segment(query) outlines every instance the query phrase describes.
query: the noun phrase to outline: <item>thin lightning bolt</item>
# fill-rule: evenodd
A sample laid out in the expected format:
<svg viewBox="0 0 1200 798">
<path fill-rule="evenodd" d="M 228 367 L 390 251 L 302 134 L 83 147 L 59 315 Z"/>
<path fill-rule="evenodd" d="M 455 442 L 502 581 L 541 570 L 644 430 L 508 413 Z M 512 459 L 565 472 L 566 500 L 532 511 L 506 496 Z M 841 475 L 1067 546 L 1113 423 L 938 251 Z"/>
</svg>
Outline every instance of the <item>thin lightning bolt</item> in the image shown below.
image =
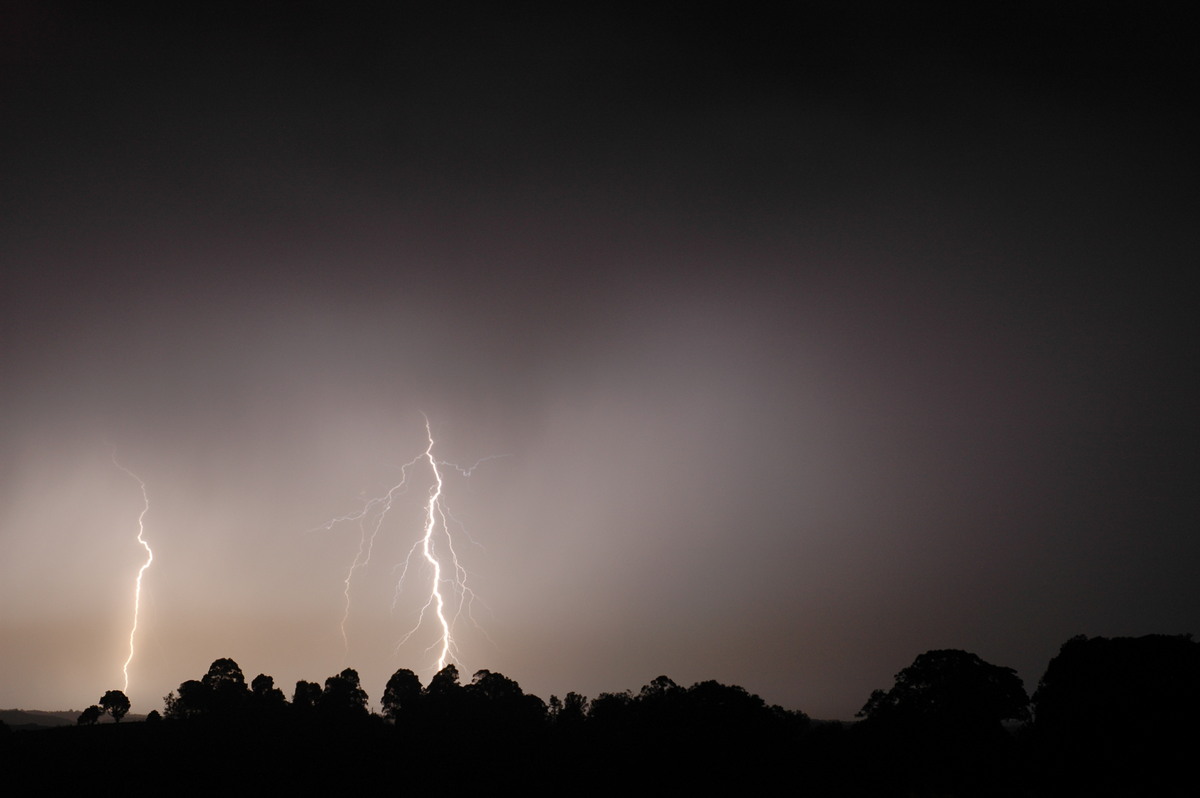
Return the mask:
<svg viewBox="0 0 1200 798">
<path fill-rule="evenodd" d="M 344 653 L 348 656 L 348 635 L 346 629 L 351 607 L 351 587 L 355 573 L 366 567 L 369 563 L 376 539 L 395 498 L 405 492 L 407 487 L 409 469 L 415 465 L 422 459 L 423 455 L 419 455 L 401 467 L 401 479 L 381 497 L 371 499 L 357 512 L 332 519 L 318 529 L 329 530 L 341 522 L 357 521 L 360 528 L 360 538 L 358 551 L 354 560 L 347 572 L 344 582 L 344 610 L 340 625 L 340 629 L 344 645 Z"/>
<path fill-rule="evenodd" d="M 431 610 L 441 634 L 428 650 L 439 649 L 437 668 L 442 669 L 458 653 L 453 631 L 456 622 L 465 615 L 478 627 L 471 610 L 476 597 L 467 584 L 467 572 L 459 561 L 450 530 L 450 521 L 462 528 L 448 512 L 443 499 L 445 485 L 442 468 L 448 467 L 468 478 L 481 463 L 506 455 L 492 455 L 466 467 L 437 460 L 433 453 L 435 442 L 428 417 L 424 415 L 427 440 L 426 450 L 401 467 L 401 479 L 384 494 L 367 501 L 359 511 L 330 520 L 319 528 L 328 530 L 343 522 L 358 522 L 360 529 L 359 549 L 343 581 L 344 610 L 340 628 L 345 650 L 348 654 L 348 638 L 346 628 L 351 606 L 351 586 L 356 573 L 367 566 L 382 525 L 396 498 L 407 491 L 412 470 L 423 461 L 428 463 L 433 479 L 424 508 L 423 534 L 414 542 L 400 568 L 401 572 L 395 588 L 392 609 L 396 608 L 408 569 L 417 550 L 432 569 L 428 598 L 422 607 L 416 623 L 395 646 L 396 652 L 421 628 Z M 438 554 L 438 539 L 443 539 L 447 554 Z M 446 585 L 450 588 L 453 598 L 446 592 Z"/>
<path fill-rule="evenodd" d="M 144 537 L 145 528 L 144 518 L 150 507 L 147 489 L 144 481 L 133 472 L 118 462 L 114 452 L 111 458 L 114 465 L 123 471 L 139 483 L 144 501 L 143 508 L 138 517 L 138 531 L 137 540 L 146 551 L 147 559 L 138 571 L 135 584 L 133 622 L 129 637 L 129 654 L 123 665 L 124 682 L 123 691 L 127 691 L 129 686 L 129 667 L 135 655 L 135 638 L 138 626 L 140 607 L 140 600 L 143 575 L 153 561 L 153 552 Z"/>
</svg>

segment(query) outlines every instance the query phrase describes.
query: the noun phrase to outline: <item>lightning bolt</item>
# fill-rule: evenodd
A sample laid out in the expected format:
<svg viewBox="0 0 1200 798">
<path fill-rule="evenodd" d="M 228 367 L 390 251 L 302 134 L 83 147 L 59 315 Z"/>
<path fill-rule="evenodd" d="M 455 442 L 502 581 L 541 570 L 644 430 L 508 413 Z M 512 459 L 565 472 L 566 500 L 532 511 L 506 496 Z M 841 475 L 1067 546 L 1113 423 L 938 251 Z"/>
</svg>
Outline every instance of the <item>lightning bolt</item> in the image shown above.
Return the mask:
<svg viewBox="0 0 1200 798">
<path fill-rule="evenodd" d="M 371 499 L 359 511 L 330 520 L 317 529 L 331 530 L 335 525 L 345 522 L 358 522 L 360 530 L 359 547 L 355 558 L 347 572 L 343 584 L 344 606 L 340 629 L 344 645 L 344 654 L 348 655 L 348 635 L 346 629 L 351 607 L 351 587 L 356 572 L 366 567 L 369 563 L 376 539 L 387 515 L 391 508 L 396 497 L 406 492 L 410 468 L 416 465 L 424 455 L 419 455 L 401 467 L 401 479 L 382 496 Z"/>
<path fill-rule="evenodd" d="M 138 530 L 137 539 L 139 544 L 145 549 L 147 557 L 143 565 L 139 568 L 135 582 L 133 622 L 129 636 L 129 654 L 123 665 L 124 682 L 123 691 L 127 691 L 129 686 L 129 667 L 135 655 L 135 639 L 139 620 L 141 591 L 143 575 L 153 561 L 153 553 L 144 536 L 145 531 L 144 518 L 148 511 L 150 506 L 146 485 L 140 477 L 117 461 L 114 451 L 111 458 L 114 465 L 138 482 L 143 496 L 143 507 L 138 517 Z"/>
<path fill-rule="evenodd" d="M 445 519 L 441 509 L 440 498 L 444 484 L 438 465 L 432 454 L 434 442 L 428 419 L 426 416 L 426 428 L 429 444 L 424 454 L 429 462 L 436 484 L 431 490 L 427 504 L 426 521 L 422 543 L 422 552 L 424 557 L 431 565 L 434 573 L 431 585 L 431 596 L 421 614 L 432 604 L 436 604 L 436 615 L 441 628 L 441 649 L 438 661 L 438 671 L 445 667 L 447 658 L 455 646 L 449 623 L 444 615 L 445 599 L 441 591 L 441 578 L 442 568 L 440 560 L 436 557 L 432 538 L 440 515 L 445 529 Z M 457 569 L 457 559 L 451 547 L 451 553 Z"/>
<path fill-rule="evenodd" d="M 402 570 L 395 586 L 392 608 L 395 612 L 410 567 L 417 552 L 432 571 L 428 595 L 415 624 L 395 645 L 396 652 L 422 628 L 430 614 L 436 619 L 437 640 L 425 650 L 438 650 L 437 670 L 441 670 L 458 653 L 454 633 L 455 626 L 464 615 L 483 632 L 471 611 L 477 597 L 467 585 L 467 571 L 459 561 L 451 532 L 451 521 L 466 534 L 465 530 L 447 510 L 443 497 L 445 486 L 442 468 L 449 468 L 468 478 L 484 461 L 506 456 L 496 455 L 486 457 L 467 467 L 438 460 L 434 455 L 435 442 L 428 416 L 423 414 L 427 444 L 424 451 L 402 466 L 400 480 L 382 495 L 368 500 L 359 511 L 330 520 L 317 529 L 329 530 L 340 523 L 357 522 L 360 530 L 358 551 L 343 580 L 343 614 L 340 627 L 345 650 L 348 654 L 348 637 L 346 628 L 351 606 L 351 586 L 356 574 L 367 566 L 382 526 L 397 497 L 407 492 L 411 473 L 423 460 L 428 466 L 433 480 L 423 507 L 424 522 L 421 536 L 414 542 L 402 564 L 396 567 Z M 439 542 L 444 546 L 445 552 L 439 551 Z"/>
</svg>

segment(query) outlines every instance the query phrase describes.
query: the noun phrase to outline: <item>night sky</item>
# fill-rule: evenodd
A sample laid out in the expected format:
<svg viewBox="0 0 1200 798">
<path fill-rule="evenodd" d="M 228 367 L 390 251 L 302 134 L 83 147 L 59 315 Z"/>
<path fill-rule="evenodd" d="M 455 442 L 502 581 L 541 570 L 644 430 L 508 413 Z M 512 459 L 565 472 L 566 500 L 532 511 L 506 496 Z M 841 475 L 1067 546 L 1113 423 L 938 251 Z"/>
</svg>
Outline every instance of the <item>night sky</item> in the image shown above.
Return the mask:
<svg viewBox="0 0 1200 798">
<path fill-rule="evenodd" d="M 933 7 L 809 4 L 772 12 L 665 5 L 648 12 L 447 12 L 444 16 L 322 2 L 177 6 L 18 2 L 6 4 L 0 94 L 0 708 L 81 709 L 122 684 L 138 567 L 139 486 L 112 458 L 144 479 L 150 500 L 145 536 L 152 548 L 128 690 L 135 714 L 162 708 L 162 696 L 224 656 L 284 687 L 356 667 L 375 707 L 388 675 L 405 666 L 427 681 L 436 666 L 432 626 L 395 648 L 417 618 L 429 576 L 415 563 L 397 594 L 398 564 L 421 534 L 430 474 L 417 466 L 354 581 L 343 643 L 344 583 L 361 541 L 357 524 L 323 525 L 387 491 L 426 446 L 424 412 L 439 460 L 478 468 L 444 473 L 457 551 L 478 601 L 456 628 L 459 672 L 499 671 L 540 696 L 636 689 L 662 673 L 685 685 L 712 678 L 817 717 L 848 718 L 922 651 L 955 647 L 1018 670 L 1029 691 L 1068 637 L 1200 632 L 1197 376 L 1198 130 L 1187 19 L 1088 4 L 1006 4 L 992 16 L 946 17 Z"/>
</svg>

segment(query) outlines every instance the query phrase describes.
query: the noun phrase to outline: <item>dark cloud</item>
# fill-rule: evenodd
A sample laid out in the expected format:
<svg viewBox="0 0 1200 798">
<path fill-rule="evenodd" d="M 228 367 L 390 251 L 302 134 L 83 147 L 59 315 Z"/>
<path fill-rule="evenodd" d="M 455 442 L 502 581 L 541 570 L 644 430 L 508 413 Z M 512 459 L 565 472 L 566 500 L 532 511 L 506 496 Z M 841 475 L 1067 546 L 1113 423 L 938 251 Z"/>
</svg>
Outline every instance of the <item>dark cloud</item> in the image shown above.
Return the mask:
<svg viewBox="0 0 1200 798">
<path fill-rule="evenodd" d="M 680 683 L 716 677 L 817 715 L 847 717 L 920 651 L 963 647 L 1033 680 L 1068 636 L 1190 632 L 1194 619 L 1195 376 L 1188 268 L 1195 259 L 1193 123 L 1179 110 L 1185 87 L 1168 21 L 1140 19 L 1118 38 L 1084 38 L 1068 9 L 1028 25 L 1017 7 L 991 28 L 964 17 L 856 17 L 821 9 L 759 17 L 682 9 L 643 17 L 465 16 L 451 22 L 375 8 L 364 18 L 311 2 L 294 15 L 269 5 L 245 17 L 217 5 L 186 18 L 148 6 L 114 15 L 60 3 L 53 13 L 27 9 L 7 39 L 0 260 L 4 261 L 1 504 L 6 652 L 0 705 L 80 706 L 120 676 L 139 550 L 131 537 L 141 496 L 110 454 L 145 478 L 153 505 L 146 522 L 156 555 L 130 691 L 137 712 L 221 655 L 287 683 L 356 666 L 373 698 L 396 667 L 430 670 L 422 645 L 392 651 L 417 611 L 412 582 L 392 613 L 396 572 L 422 517 L 411 500 L 383 531 L 373 564 L 356 575 L 345 654 L 340 629 L 345 575 L 360 542 L 355 527 L 317 528 L 396 483 L 398 467 L 424 451 L 424 411 L 446 461 L 504 455 L 447 484 L 455 516 L 475 538 L 460 550 L 482 602 L 460 632 L 462 665 L 504 672 L 539 694 L 627 689 L 665 672 Z"/>
</svg>

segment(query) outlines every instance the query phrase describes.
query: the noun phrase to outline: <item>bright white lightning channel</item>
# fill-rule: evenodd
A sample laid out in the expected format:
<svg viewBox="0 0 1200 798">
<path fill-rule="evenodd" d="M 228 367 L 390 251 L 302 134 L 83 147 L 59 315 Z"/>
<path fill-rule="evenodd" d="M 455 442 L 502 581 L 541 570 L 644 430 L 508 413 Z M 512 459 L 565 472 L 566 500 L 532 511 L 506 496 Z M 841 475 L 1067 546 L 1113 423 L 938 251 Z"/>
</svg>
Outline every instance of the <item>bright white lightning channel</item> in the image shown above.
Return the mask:
<svg viewBox="0 0 1200 798">
<path fill-rule="evenodd" d="M 428 597 L 421 609 L 415 625 L 395 645 L 396 652 L 421 629 L 430 613 L 436 619 L 437 639 L 427 650 L 438 649 L 437 669 L 441 669 L 458 654 L 453 628 L 464 615 L 478 628 L 471 610 L 476 597 L 467 584 L 467 573 L 458 558 L 450 528 L 453 519 L 445 506 L 443 494 L 445 488 L 442 467 L 450 467 L 467 478 L 482 462 L 505 455 L 488 456 L 468 468 L 437 460 L 433 453 L 435 444 L 429 419 L 425 417 L 427 448 L 401 467 L 401 479 L 384 494 L 369 500 L 356 512 L 330 520 L 320 527 L 328 530 L 343 522 L 358 522 L 360 530 L 359 548 L 343 582 L 344 605 L 340 628 L 346 655 L 349 647 L 346 628 L 351 608 L 351 587 L 356 573 L 368 565 L 380 530 L 397 497 L 407 492 L 411 472 L 422 461 L 427 462 L 433 479 L 424 508 L 424 523 L 422 533 L 401 565 L 401 573 L 395 588 L 392 609 L 396 607 L 413 556 L 418 550 L 432 571 Z M 445 552 L 439 553 L 439 541 L 444 542 Z"/>
<path fill-rule="evenodd" d="M 145 531 L 144 518 L 148 511 L 150 506 L 147 489 L 144 481 L 133 472 L 118 462 L 114 453 L 111 458 L 114 465 L 123 471 L 139 483 L 143 498 L 143 507 L 138 517 L 138 528 L 137 541 L 146 550 L 146 559 L 143 565 L 139 568 L 135 582 L 133 622 L 129 636 L 129 654 L 122 667 L 124 678 L 123 691 L 128 691 L 129 683 L 129 667 L 135 655 L 135 639 L 138 626 L 140 607 L 140 600 L 143 575 L 153 561 L 153 553 L 144 536 Z"/>
</svg>

